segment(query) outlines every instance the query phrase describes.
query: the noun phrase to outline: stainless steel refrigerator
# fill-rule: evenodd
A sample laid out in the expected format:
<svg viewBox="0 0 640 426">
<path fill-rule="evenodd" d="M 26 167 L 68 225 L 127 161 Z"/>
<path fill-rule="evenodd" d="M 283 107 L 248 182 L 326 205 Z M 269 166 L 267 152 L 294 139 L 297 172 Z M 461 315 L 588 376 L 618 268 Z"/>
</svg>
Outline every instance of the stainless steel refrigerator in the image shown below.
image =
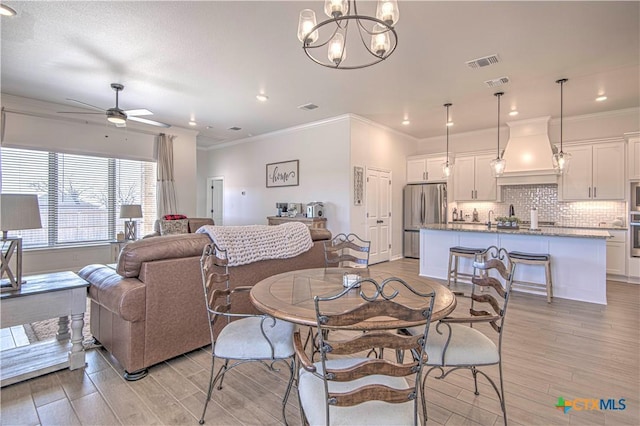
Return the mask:
<svg viewBox="0 0 640 426">
<path fill-rule="evenodd" d="M 413 184 L 407 185 L 404 189 L 404 212 L 404 257 L 415 258 L 419 258 L 420 253 L 419 246 L 419 230 L 423 225 L 430 224 L 447 223 L 447 191 L 446 184 L 442 183 L 434 183 L 432 184 Z"/>
</svg>

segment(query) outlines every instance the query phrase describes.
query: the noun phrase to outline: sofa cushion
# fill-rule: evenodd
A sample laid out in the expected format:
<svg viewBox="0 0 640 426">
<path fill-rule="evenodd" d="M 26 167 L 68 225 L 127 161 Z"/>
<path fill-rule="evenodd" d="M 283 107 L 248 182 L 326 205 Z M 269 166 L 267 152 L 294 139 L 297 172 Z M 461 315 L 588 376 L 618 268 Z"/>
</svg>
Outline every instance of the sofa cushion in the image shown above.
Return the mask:
<svg viewBox="0 0 640 426">
<path fill-rule="evenodd" d="M 170 235 L 143 239 L 127 244 L 123 249 L 119 257 L 117 268 L 117 273 L 125 277 L 138 277 L 140 272 L 141 264 L 149 261 L 180 258 L 196 256 L 201 255 L 205 245 L 211 241 L 206 234 L 181 234 L 179 235 Z"/>
<path fill-rule="evenodd" d="M 200 227 L 207 225 L 214 225 L 214 223 L 213 219 L 209 218 L 189 218 L 188 221 L 189 232 L 191 233 L 195 233 Z"/>
<path fill-rule="evenodd" d="M 167 235 L 180 234 L 184 234 L 188 233 L 188 219 L 170 220 L 166 220 L 162 219 L 164 220 L 160 220 L 160 234 L 163 236 Z"/>
</svg>

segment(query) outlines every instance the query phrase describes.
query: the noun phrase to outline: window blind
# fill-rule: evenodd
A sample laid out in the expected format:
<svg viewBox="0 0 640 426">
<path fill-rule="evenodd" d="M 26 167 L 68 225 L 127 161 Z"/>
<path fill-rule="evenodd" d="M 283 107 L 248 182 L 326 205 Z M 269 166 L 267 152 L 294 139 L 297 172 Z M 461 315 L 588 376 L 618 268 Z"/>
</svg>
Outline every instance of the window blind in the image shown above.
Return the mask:
<svg viewBox="0 0 640 426">
<path fill-rule="evenodd" d="M 118 217 L 121 204 L 142 204 L 144 217 L 139 220 L 140 235 L 151 232 L 156 215 L 155 180 L 155 163 L 139 161 L 8 148 L 2 148 L 2 192 L 7 193 L 30 193 L 38 195 L 43 229 L 14 231 L 9 234 L 22 236 L 24 247 L 53 246 L 115 240 L 117 232 L 124 230 L 123 221 Z"/>
</svg>

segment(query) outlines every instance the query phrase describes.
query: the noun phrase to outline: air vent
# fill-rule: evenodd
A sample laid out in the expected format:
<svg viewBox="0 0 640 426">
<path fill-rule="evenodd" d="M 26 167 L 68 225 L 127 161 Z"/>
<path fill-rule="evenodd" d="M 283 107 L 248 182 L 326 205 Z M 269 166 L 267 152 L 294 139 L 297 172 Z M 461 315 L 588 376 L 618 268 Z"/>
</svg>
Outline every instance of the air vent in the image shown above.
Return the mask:
<svg viewBox="0 0 640 426">
<path fill-rule="evenodd" d="M 241 127 L 233 126 L 234 127 L 230 127 L 228 130 L 238 131 L 241 130 Z"/>
<path fill-rule="evenodd" d="M 488 56 L 479 58 L 466 62 L 468 67 L 474 69 L 485 67 L 500 62 L 500 60 L 497 54 L 493 54 Z"/>
<path fill-rule="evenodd" d="M 317 108 L 318 108 L 318 106 L 312 103 L 307 103 L 309 104 L 306 104 L 298 106 L 299 109 L 306 110 L 313 110 Z"/>
<path fill-rule="evenodd" d="M 510 82 L 509 77 L 504 76 L 506 77 L 502 77 L 485 81 L 484 83 L 489 87 L 493 88 L 496 87 L 501 86 Z"/>
</svg>

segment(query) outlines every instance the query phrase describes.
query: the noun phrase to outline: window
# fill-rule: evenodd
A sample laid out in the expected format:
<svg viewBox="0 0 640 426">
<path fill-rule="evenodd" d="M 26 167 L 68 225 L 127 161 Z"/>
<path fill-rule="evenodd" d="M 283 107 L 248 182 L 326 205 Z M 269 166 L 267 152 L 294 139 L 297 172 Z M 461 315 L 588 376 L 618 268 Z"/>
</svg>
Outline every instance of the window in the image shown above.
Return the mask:
<svg viewBox="0 0 640 426">
<path fill-rule="evenodd" d="M 143 218 L 138 220 L 139 236 L 152 232 L 156 213 L 156 163 L 148 162 L 8 148 L 1 148 L 2 193 L 26 193 L 37 194 L 39 203 L 43 229 L 14 231 L 9 234 L 23 236 L 23 247 L 44 247 L 115 240 L 117 232 L 123 231 L 125 220 L 119 218 L 120 204 L 142 204 Z"/>
</svg>

